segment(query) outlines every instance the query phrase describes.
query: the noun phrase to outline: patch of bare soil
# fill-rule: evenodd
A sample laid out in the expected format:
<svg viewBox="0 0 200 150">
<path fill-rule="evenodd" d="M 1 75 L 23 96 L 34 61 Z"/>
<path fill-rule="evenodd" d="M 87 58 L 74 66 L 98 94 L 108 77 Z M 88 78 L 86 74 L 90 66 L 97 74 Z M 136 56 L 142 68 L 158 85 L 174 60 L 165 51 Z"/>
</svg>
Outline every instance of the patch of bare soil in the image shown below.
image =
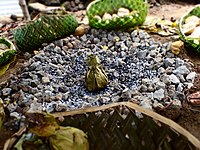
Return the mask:
<svg viewBox="0 0 200 150">
<path fill-rule="evenodd" d="M 160 111 L 158 111 L 156 112 L 174 121 L 180 125 L 187 130 L 197 138 L 200 140 L 200 130 L 199 132 L 200 126 L 200 110 L 199 112 L 198 108 L 192 107 L 186 103 L 185 105 L 184 103 L 182 108 L 170 108 Z"/>
<path fill-rule="evenodd" d="M 200 140 L 200 107 L 197 106 L 195 107 L 189 104 L 187 104 L 187 100 L 185 100 L 185 101 L 182 108 L 168 108 L 162 111 L 157 112 L 164 116 L 173 120 L 187 130 L 196 137 Z M 161 17 L 166 17 L 164 18 L 169 19 L 172 17 L 178 19 L 193 7 L 195 5 L 190 3 L 190 4 L 183 2 L 178 2 L 174 3 L 167 0 L 162 5 L 158 7 L 154 6 L 154 7 L 150 9 L 149 14 L 150 15 Z M 197 75 L 195 81 L 194 86 L 191 90 L 187 91 L 186 90 L 186 95 L 189 94 L 199 91 L 200 91 L 200 55 L 193 51 L 189 49 L 184 49 L 179 55 L 178 57 L 180 57 L 184 59 L 189 59 L 194 65 L 194 71 L 196 71 Z M 152 36 L 156 41 L 160 41 L 162 43 L 177 40 L 177 36 L 166 37 L 162 37 L 157 35 L 152 35 Z"/>
<path fill-rule="evenodd" d="M 166 0 L 166 2 L 165 3 L 160 5 L 161 6 L 155 6 L 149 10 L 149 15 L 157 16 L 161 18 L 164 17 L 167 19 L 171 19 L 169 18 L 173 17 L 178 19 L 179 18 L 188 11 L 194 6 L 194 4 L 190 4 L 182 2 L 170 3 L 169 2 L 167 3 L 168 0 Z"/>
</svg>

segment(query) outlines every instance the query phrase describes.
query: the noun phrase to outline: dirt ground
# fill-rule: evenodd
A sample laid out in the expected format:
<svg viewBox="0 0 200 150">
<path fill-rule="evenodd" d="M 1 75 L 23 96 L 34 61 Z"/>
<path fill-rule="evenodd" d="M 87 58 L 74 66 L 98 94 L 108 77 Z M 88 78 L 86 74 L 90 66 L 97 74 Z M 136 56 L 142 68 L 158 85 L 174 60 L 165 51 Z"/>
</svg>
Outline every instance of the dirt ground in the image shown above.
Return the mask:
<svg viewBox="0 0 200 150">
<path fill-rule="evenodd" d="M 189 104 L 185 101 L 182 108 L 168 108 L 164 110 L 160 111 L 157 112 L 164 116 L 165 116 L 173 120 L 189 131 L 196 137 L 200 140 L 200 107 L 197 106 L 195 107 Z M 194 5 L 194 4 L 183 2 L 176 2 L 176 3 L 166 0 L 163 5 L 157 6 L 155 6 L 149 10 L 149 15 L 152 15 L 162 17 L 164 16 L 165 18 L 169 19 L 172 17 L 178 19 L 184 14 L 191 9 Z M 179 55 L 179 57 L 189 59 L 194 65 L 194 69 L 197 73 L 197 77 L 196 77 L 194 86 L 191 90 L 187 91 L 186 90 L 186 94 L 190 94 L 200 90 L 200 57 L 195 52 L 184 49 Z M 173 41 L 175 39 L 172 37 L 163 37 L 156 35 L 152 35 L 156 41 L 157 40 L 163 42 L 169 41 Z"/>
<path fill-rule="evenodd" d="M 200 107 L 197 106 L 195 107 L 189 104 L 185 101 L 182 108 L 170 108 L 170 107 L 163 110 L 157 111 L 159 113 L 173 120 L 189 131 L 200 140 Z M 163 2 L 161 0 L 161 5 L 152 7 L 149 11 L 149 15 L 155 15 L 153 16 L 163 17 L 163 16 L 168 19 L 172 17 L 179 19 L 180 17 L 194 6 L 194 4 L 183 2 L 177 1 L 167 0 Z M 196 55 L 196 53 L 188 50 L 183 50 L 179 56 L 180 57 L 189 59 L 194 65 L 194 69 L 197 73 L 197 75 L 194 86 L 191 90 L 185 92 L 188 94 L 193 93 L 197 91 L 200 91 L 200 59 L 199 55 Z M 6 139 L 12 135 L 16 130 L 15 128 L 7 130 L 9 129 L 4 128 L 2 128 L 4 129 L 0 132 L 0 149 L 3 149 L 3 145 Z M 3 76 L 0 80 L 0 82 L 4 81 L 8 75 L 9 73 L 13 73 L 17 70 L 19 70 L 22 65 L 24 60 L 20 59 L 16 64 L 14 67 L 16 69 L 12 69 Z M 156 40 L 161 42 L 172 41 L 174 40 L 174 37 L 163 37 L 156 35 L 152 35 L 155 39 Z M 5 125 L 9 126 L 9 124 L 14 124 L 14 121 L 10 121 L 10 123 Z"/>
</svg>

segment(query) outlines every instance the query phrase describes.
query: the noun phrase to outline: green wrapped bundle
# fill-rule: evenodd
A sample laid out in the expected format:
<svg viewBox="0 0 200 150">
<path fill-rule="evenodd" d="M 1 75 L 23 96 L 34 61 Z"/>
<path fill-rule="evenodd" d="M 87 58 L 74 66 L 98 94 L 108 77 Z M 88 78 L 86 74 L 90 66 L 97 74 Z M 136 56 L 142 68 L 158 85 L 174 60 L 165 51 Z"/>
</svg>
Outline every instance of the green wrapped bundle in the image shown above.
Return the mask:
<svg viewBox="0 0 200 150">
<path fill-rule="evenodd" d="M 1 66 L 8 63 L 9 62 L 13 59 L 16 53 L 16 49 L 12 42 L 5 38 L 0 38 L 0 66 Z"/>
<path fill-rule="evenodd" d="M 200 18 L 200 5 L 197 5 L 194 7 L 184 15 L 181 18 L 179 24 L 180 38 L 184 43 L 184 44 L 187 49 L 191 49 L 195 51 L 200 54 L 200 38 L 194 38 L 190 36 L 187 36 L 185 32 L 184 34 L 184 29 L 183 29 L 185 22 L 187 18 L 192 16 L 196 16 Z M 194 25 L 194 23 L 191 23 L 191 25 Z M 200 25 L 200 20 L 199 22 L 199 27 Z"/>
<path fill-rule="evenodd" d="M 96 0 L 88 5 L 87 10 L 87 15 L 89 19 L 89 23 L 91 27 L 97 28 L 108 29 L 106 30 L 121 29 L 125 29 L 141 25 L 144 22 L 148 12 L 148 2 L 145 0 Z M 104 16 L 108 16 L 106 17 L 104 19 Z"/>
<path fill-rule="evenodd" d="M 89 92 L 90 91 L 97 91 L 102 89 L 106 87 L 107 86 L 109 81 L 108 82 L 108 77 L 103 69 L 100 64 L 100 58 L 99 60 L 98 56 L 91 54 L 93 55 L 89 55 L 86 62 L 89 66 L 89 70 L 87 71 L 86 78 L 86 86 Z"/>
<path fill-rule="evenodd" d="M 42 16 L 34 21 L 29 23 L 22 27 L 17 28 L 13 31 L 13 35 L 17 46 L 20 50 L 25 51 L 30 51 L 36 49 L 40 47 L 42 43 L 47 43 L 66 36 L 74 32 L 78 25 L 78 23 L 76 19 L 73 15 L 44 15 L 46 16 Z"/>
</svg>

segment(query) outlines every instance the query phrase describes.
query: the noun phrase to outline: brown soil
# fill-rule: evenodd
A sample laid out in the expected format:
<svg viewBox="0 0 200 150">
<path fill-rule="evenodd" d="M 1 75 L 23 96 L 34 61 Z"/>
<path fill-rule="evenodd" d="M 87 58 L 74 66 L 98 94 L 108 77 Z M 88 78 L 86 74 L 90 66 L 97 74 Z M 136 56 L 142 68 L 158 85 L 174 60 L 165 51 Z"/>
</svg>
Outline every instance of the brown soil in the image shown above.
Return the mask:
<svg viewBox="0 0 200 150">
<path fill-rule="evenodd" d="M 189 131 L 191 133 L 200 140 L 200 107 L 197 106 L 195 107 L 189 104 L 187 104 L 187 101 L 185 101 L 182 108 L 168 108 L 164 110 L 160 111 L 158 111 L 158 113 L 173 120 Z M 162 6 L 156 7 L 156 6 L 150 9 L 149 14 L 150 15 L 152 15 L 162 17 L 164 16 L 165 18 L 169 19 L 172 17 L 178 19 L 184 14 L 191 9 L 194 5 L 194 4 L 182 2 L 178 2 L 174 3 L 169 1 L 171 0 L 166 0 Z M 190 94 L 200 90 L 200 59 L 199 55 L 196 54 L 196 52 L 184 49 L 179 55 L 179 57 L 189 59 L 194 65 L 194 69 L 197 73 L 197 76 L 195 81 L 194 86 L 191 90 L 187 91 L 187 94 Z M 172 37 L 163 37 L 156 35 L 152 35 L 156 40 L 162 42 L 172 41 L 176 38 Z"/>
<path fill-rule="evenodd" d="M 159 113 L 173 120 L 189 131 L 200 140 L 200 107 L 196 107 L 192 106 L 186 102 L 185 101 L 182 108 L 167 108 L 161 111 L 156 111 Z M 178 19 L 185 13 L 195 5 L 193 4 L 188 3 L 184 2 L 173 2 L 169 0 L 165 0 L 163 3 L 161 0 L 161 5 L 159 6 L 155 6 L 152 8 L 150 8 L 149 15 L 155 15 L 153 16 L 163 17 L 163 16 L 168 19 L 172 17 Z M 194 64 L 194 68 L 197 73 L 196 81 L 193 90 L 187 91 L 188 95 L 189 93 L 193 93 L 200 90 L 200 60 L 199 55 L 198 55 L 194 52 L 186 50 L 183 50 L 179 56 L 179 57 L 188 59 Z M 10 137 L 17 130 L 8 128 L 10 124 L 7 124 L 0 133 L 0 149 L 3 149 L 3 143 L 4 145 L 6 139 Z M 14 73 L 22 67 L 23 63 L 23 59 L 20 59 L 4 76 L 0 78 L 0 82 L 5 81 L 9 74 L 13 74 Z M 172 37 L 163 37 L 156 35 L 152 35 L 155 40 L 162 42 L 172 41 L 176 38 Z M 12 125 L 13 127 L 13 121 L 10 121 Z M 7 120 L 9 120 L 8 117 Z"/>
</svg>

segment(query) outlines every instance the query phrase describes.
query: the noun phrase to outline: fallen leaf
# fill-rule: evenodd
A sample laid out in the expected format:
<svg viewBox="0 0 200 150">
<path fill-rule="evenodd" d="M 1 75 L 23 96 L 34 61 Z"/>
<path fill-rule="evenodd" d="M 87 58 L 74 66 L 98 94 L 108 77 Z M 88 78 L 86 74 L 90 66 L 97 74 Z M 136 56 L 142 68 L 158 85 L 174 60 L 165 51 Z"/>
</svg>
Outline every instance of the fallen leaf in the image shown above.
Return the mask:
<svg viewBox="0 0 200 150">
<path fill-rule="evenodd" d="M 12 61 L 2 66 L 0 66 L 0 75 L 1 77 L 4 73 L 5 75 L 5 73 L 9 68 L 10 64 L 11 65 L 14 61 L 15 63 L 16 57 L 15 55 L 14 58 L 11 60 Z"/>
<path fill-rule="evenodd" d="M 183 50 L 184 44 L 183 42 L 179 40 L 180 41 L 176 41 L 171 44 L 170 48 L 171 52 L 175 54 L 176 55 L 178 55 L 180 52 L 182 48 Z"/>
</svg>

